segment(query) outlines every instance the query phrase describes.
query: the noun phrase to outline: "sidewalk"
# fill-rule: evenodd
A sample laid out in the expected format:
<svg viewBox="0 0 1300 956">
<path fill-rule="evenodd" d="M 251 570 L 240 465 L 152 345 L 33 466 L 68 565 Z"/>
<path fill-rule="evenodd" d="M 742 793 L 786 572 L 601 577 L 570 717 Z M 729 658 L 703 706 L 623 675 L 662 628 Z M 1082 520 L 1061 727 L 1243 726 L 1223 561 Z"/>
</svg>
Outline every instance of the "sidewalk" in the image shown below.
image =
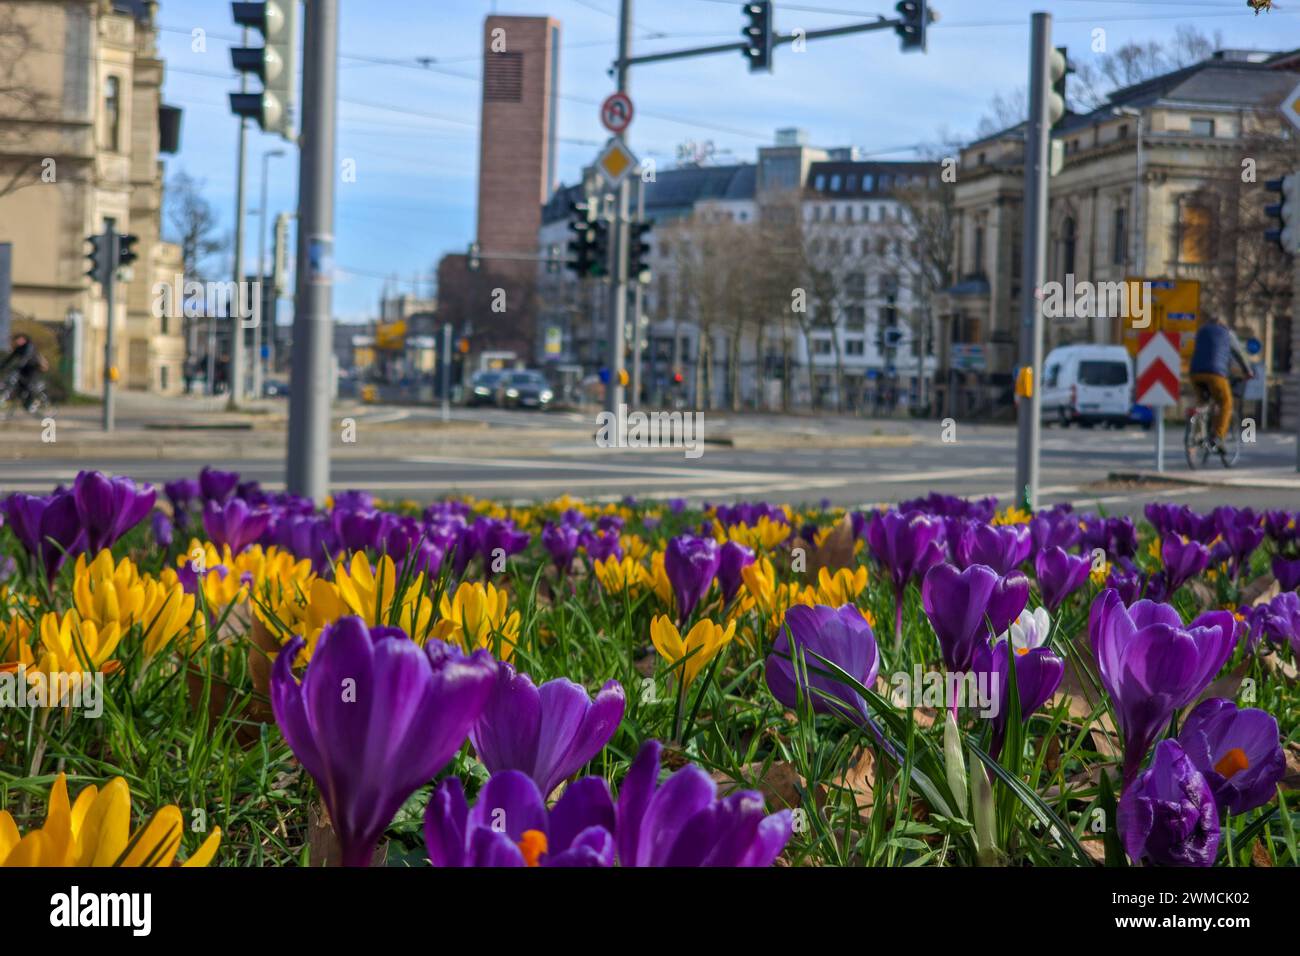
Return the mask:
<svg viewBox="0 0 1300 956">
<path fill-rule="evenodd" d="M 1218 467 L 1192 471 L 1183 467 L 1161 473 L 1153 470 L 1141 471 L 1111 471 L 1108 480 L 1176 484 L 1206 487 L 1267 490 L 1300 490 L 1300 472 L 1294 468 L 1228 469 Z"/>
</svg>

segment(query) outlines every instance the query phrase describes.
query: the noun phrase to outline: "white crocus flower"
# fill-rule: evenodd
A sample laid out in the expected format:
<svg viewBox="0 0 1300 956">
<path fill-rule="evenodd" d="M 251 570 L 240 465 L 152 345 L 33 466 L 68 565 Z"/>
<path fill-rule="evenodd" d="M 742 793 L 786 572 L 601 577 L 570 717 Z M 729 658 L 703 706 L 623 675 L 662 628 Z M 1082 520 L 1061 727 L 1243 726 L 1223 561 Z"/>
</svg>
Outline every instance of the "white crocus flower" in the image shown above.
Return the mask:
<svg viewBox="0 0 1300 956">
<path fill-rule="evenodd" d="M 1030 650 L 1044 645 L 1049 637 L 1051 623 L 1048 611 L 1043 607 L 1039 607 L 1032 611 L 1028 609 L 1023 610 L 1017 620 L 1010 625 L 1009 630 L 998 636 L 999 641 L 1009 638 L 1012 650 L 1019 655 L 1025 654 Z"/>
</svg>

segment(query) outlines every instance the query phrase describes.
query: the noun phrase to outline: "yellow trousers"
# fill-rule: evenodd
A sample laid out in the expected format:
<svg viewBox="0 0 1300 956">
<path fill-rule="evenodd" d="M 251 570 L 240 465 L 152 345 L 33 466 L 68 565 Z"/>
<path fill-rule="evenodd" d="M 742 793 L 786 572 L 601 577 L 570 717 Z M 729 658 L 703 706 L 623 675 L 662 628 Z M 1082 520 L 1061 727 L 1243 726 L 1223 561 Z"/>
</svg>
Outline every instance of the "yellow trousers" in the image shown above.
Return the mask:
<svg viewBox="0 0 1300 956">
<path fill-rule="evenodd" d="M 1206 388 L 1217 406 L 1217 412 L 1213 425 L 1217 437 L 1221 439 L 1226 437 L 1232 416 L 1233 408 L 1233 398 L 1229 382 L 1226 377 L 1211 373 L 1196 373 L 1191 375 L 1192 383 Z"/>
</svg>

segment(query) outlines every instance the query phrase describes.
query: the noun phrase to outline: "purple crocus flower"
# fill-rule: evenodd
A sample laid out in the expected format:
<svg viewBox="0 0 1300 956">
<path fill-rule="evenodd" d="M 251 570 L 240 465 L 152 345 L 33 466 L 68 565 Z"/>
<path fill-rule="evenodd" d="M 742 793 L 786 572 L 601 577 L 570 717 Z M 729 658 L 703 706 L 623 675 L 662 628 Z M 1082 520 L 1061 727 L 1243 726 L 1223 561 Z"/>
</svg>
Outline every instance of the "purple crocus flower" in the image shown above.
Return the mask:
<svg viewBox="0 0 1300 956">
<path fill-rule="evenodd" d="M 1081 536 L 1081 531 L 1077 520 L 1068 505 L 1037 513 L 1030 521 L 1028 525 L 1034 553 L 1053 547 L 1069 550 L 1078 542 Z"/>
<path fill-rule="evenodd" d="M 1167 590 L 1170 595 L 1188 581 L 1202 573 L 1208 565 L 1210 555 L 1208 548 L 1197 542 L 1176 534 L 1161 538 L 1161 556 L 1166 578 Z"/>
<path fill-rule="evenodd" d="M 1111 565 L 1106 581 L 1106 587 L 1116 590 L 1125 605 L 1130 605 L 1137 601 L 1142 595 L 1147 582 L 1145 576 L 1135 567 L 1118 564 Z"/>
<path fill-rule="evenodd" d="M 85 547 L 85 531 L 79 519 L 75 500 L 70 492 L 59 492 L 47 497 L 14 493 L 4 500 L 4 509 L 9 525 L 29 556 L 43 571 L 48 581 L 52 581 L 67 557 L 81 552 Z"/>
<path fill-rule="evenodd" d="M 664 568 L 675 595 L 679 624 L 685 622 L 698 604 L 708 592 L 718 571 L 721 558 L 719 544 L 712 538 L 679 535 L 668 542 L 665 553 Z"/>
<path fill-rule="evenodd" d="M 943 533 L 942 523 L 919 512 L 905 514 L 894 511 L 886 511 L 876 515 L 868 525 L 867 536 L 872 556 L 890 571 L 895 596 L 895 646 L 901 645 L 904 590 L 909 580 L 923 576 L 932 568 L 943 561 L 944 551 L 940 540 Z"/>
<path fill-rule="evenodd" d="M 1168 738 L 1158 744 L 1150 767 L 1126 786 L 1118 805 L 1118 826 L 1125 849 L 1133 862 L 1167 866 L 1209 866 L 1213 864 L 1220 839 L 1220 829 L 1215 801 L 1210 786 L 1177 741 Z"/>
<path fill-rule="evenodd" d="M 1285 755 L 1280 743 L 1278 722 L 1272 715 L 1260 709 L 1250 708 L 1239 709 L 1233 702 L 1220 698 L 1210 698 L 1198 705 L 1187 718 L 1178 736 L 1179 743 L 1210 786 L 1220 813 L 1242 814 L 1269 803 L 1276 793 L 1276 788 L 1286 771 Z"/>
<path fill-rule="evenodd" d="M 737 542 L 728 540 L 721 547 L 717 577 L 722 593 L 724 603 L 729 603 L 735 596 L 743 582 L 741 570 L 755 561 L 755 554 L 751 549 Z"/>
<path fill-rule="evenodd" d="M 1266 532 L 1271 539 L 1280 547 L 1300 537 L 1300 513 L 1283 510 L 1273 510 L 1265 513 L 1263 523 Z"/>
<path fill-rule="evenodd" d="M 1000 700 L 993 720 L 993 732 L 990 753 L 996 760 L 1004 742 L 1010 699 L 1010 662 L 1014 661 L 1021 720 L 1025 723 L 1056 691 L 1064 675 L 1064 660 L 1048 647 L 1014 648 L 1008 640 L 1001 640 L 991 645 L 983 641 L 976 649 L 971 669 L 977 674 L 996 675 L 996 681 L 989 681 Z"/>
<path fill-rule="evenodd" d="M 72 491 L 78 518 L 86 534 L 86 549 L 93 555 L 104 549 L 109 548 L 128 531 L 141 522 L 152 511 L 156 498 L 156 491 L 149 485 L 137 486 L 132 479 L 122 476 L 110 478 L 97 471 L 82 471 L 76 477 Z"/>
<path fill-rule="evenodd" d="M 784 848 L 792 833 L 792 813 L 788 810 L 766 815 L 763 797 L 755 791 L 739 791 L 719 800 L 715 783 L 705 771 L 690 763 L 670 776 L 661 786 L 658 782 L 661 746 L 651 739 L 643 745 L 620 788 L 617 809 L 617 854 L 621 866 L 762 867 L 770 866 Z"/>
<path fill-rule="evenodd" d="M 271 513 L 265 509 L 254 510 L 242 499 L 232 498 L 222 506 L 212 499 L 206 503 L 203 515 L 203 526 L 211 541 L 219 548 L 228 545 L 233 555 L 237 555 L 256 541 L 262 534 L 270 521 Z"/>
<path fill-rule="evenodd" d="M 1289 642 L 1300 658 L 1300 594 L 1293 592 L 1285 592 L 1274 597 L 1271 601 L 1243 609 L 1246 617 L 1248 648 L 1254 651 L 1261 638 L 1267 638 L 1271 644 L 1282 648 Z"/>
<path fill-rule="evenodd" d="M 562 523 L 548 523 L 542 529 L 541 538 L 543 545 L 551 556 L 558 570 L 562 573 L 569 568 L 577 551 L 580 533 L 577 527 Z"/>
<path fill-rule="evenodd" d="M 200 485 L 196 479 L 182 478 L 163 484 L 164 491 L 172 506 L 174 522 L 176 526 L 183 529 L 188 526 L 190 505 L 200 494 Z"/>
<path fill-rule="evenodd" d="M 485 576 L 490 578 L 498 569 L 498 561 L 508 558 L 525 550 L 532 539 L 528 532 L 517 529 L 512 521 L 496 519 L 480 518 L 473 525 L 479 553 L 482 558 Z"/>
<path fill-rule="evenodd" d="M 833 663 L 865 687 L 874 687 L 880 664 L 878 647 L 870 626 L 856 606 L 848 605 L 835 609 L 822 605 L 814 607 L 798 605 L 786 610 L 783 626 L 774 641 L 765 666 L 766 682 L 774 697 L 788 708 L 796 708 L 801 695 L 817 713 L 837 714 L 857 723 L 869 720 L 866 702 L 856 690 L 831 674 L 822 659 Z M 793 658 L 800 657 L 797 667 Z"/>
<path fill-rule="evenodd" d="M 220 504 L 224 503 L 232 497 L 238 484 L 240 476 L 237 472 L 223 471 L 206 466 L 199 471 L 198 482 L 200 492 L 205 502 L 214 501 Z"/>
<path fill-rule="evenodd" d="M 173 521 L 167 514 L 161 511 L 154 511 L 151 517 L 151 529 L 155 542 L 159 548 L 165 551 L 170 548 L 173 541 Z"/>
<path fill-rule="evenodd" d="M 1176 710 L 1188 705 L 1208 686 L 1232 652 L 1235 636 L 1235 619 L 1229 611 L 1209 611 L 1185 626 L 1174 607 L 1142 599 L 1126 609 L 1117 592 L 1107 588 L 1094 600 L 1090 613 L 1089 636 L 1103 684 L 1112 701 L 1124 740 L 1124 779 L 1131 782 L 1152 743 Z"/>
<path fill-rule="evenodd" d="M 443 781 L 431 797 L 425 815 L 425 838 L 431 864 L 438 867 L 518 867 L 533 866 L 608 867 L 614 865 L 616 817 L 614 805 L 605 781 L 596 777 L 585 777 L 568 787 L 553 809 L 547 810 L 542 793 L 532 778 L 521 772 L 508 770 L 494 774 L 479 793 L 472 809 L 467 804 L 460 778 L 452 776 Z"/>
<path fill-rule="evenodd" d="M 294 679 L 292 667 L 305 642 L 295 636 L 275 659 L 271 681 L 271 698 L 275 719 L 295 755 L 316 782 L 342 847 L 344 865 L 365 866 L 396 811 L 415 790 L 430 781 L 455 755 L 481 713 L 495 680 L 495 664 L 486 650 L 467 656 L 448 642 L 432 640 L 422 649 L 396 627 L 368 628 L 359 617 L 343 617 L 324 629 L 301 683 Z"/>
<path fill-rule="evenodd" d="M 1001 577 L 988 566 L 974 565 L 961 572 L 951 565 L 939 564 L 927 573 L 922 586 L 923 606 L 938 638 L 947 670 L 951 673 L 964 673 L 970 670 L 977 650 L 991 638 L 1007 630 L 1026 607 L 1030 584 L 1024 573 L 1016 572 Z"/>
<path fill-rule="evenodd" d="M 1274 555 L 1271 564 L 1272 571 L 1282 591 L 1296 591 L 1300 586 L 1300 558 L 1289 560 L 1281 555 Z"/>
<path fill-rule="evenodd" d="M 982 524 L 968 524 L 952 544 L 953 555 L 956 564 L 963 568 L 978 564 L 987 565 L 1000 574 L 1006 574 L 1017 568 L 1029 555 L 1032 544 L 1029 530 L 1022 526 L 1011 525 L 997 526 Z"/>
<path fill-rule="evenodd" d="M 1055 611 L 1069 595 L 1087 583 L 1091 570 L 1091 562 L 1088 557 L 1071 555 L 1061 548 L 1052 546 L 1039 551 L 1035 559 L 1035 572 L 1040 594 L 1044 604 L 1051 611 Z"/>
<path fill-rule="evenodd" d="M 625 710 L 624 690 L 616 680 L 609 680 L 592 699 L 582 686 L 561 677 L 536 687 L 527 674 L 517 674 L 509 663 L 500 663 L 494 688 L 470 736 L 480 759 L 491 773 L 514 769 L 530 775 L 545 797 L 599 753 L 616 732 Z"/>
<path fill-rule="evenodd" d="M 585 531 L 580 534 L 580 544 L 592 562 L 602 562 L 611 557 L 621 561 L 623 555 L 620 538 L 618 531 L 597 532 Z"/>
</svg>

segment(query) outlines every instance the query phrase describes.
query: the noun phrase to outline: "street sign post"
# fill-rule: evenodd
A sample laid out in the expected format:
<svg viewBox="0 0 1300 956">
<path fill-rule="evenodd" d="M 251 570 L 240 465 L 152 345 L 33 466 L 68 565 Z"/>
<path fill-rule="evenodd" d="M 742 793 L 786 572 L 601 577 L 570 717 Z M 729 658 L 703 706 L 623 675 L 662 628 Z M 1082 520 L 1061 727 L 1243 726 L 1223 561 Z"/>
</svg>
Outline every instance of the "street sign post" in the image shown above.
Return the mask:
<svg viewBox="0 0 1300 956">
<path fill-rule="evenodd" d="M 618 187 L 638 164 L 637 158 L 618 136 L 612 138 L 598 157 L 596 165 L 611 187 Z"/>
<path fill-rule="evenodd" d="M 1157 331 L 1140 333 L 1137 359 L 1135 403 L 1152 408 L 1156 435 L 1156 463 L 1158 472 L 1164 472 L 1164 408 L 1177 404 L 1180 388 L 1180 375 L 1181 361 L 1175 333 Z"/>
<path fill-rule="evenodd" d="M 620 136 L 628 130 L 634 115 L 634 109 L 631 99 L 626 93 L 616 92 L 605 99 L 601 106 L 600 117 L 603 126 L 610 132 L 616 136 Z"/>
<path fill-rule="evenodd" d="M 1131 356 L 1137 357 L 1143 334 L 1157 331 L 1173 333 L 1181 359 L 1181 369 L 1185 373 L 1189 365 L 1200 317 L 1200 284 L 1198 280 L 1147 278 L 1127 278 L 1127 300 L 1130 306 L 1123 322 L 1122 339 Z M 1132 304 L 1142 302 L 1143 284 L 1150 286 L 1150 302 L 1139 309 Z"/>
</svg>

